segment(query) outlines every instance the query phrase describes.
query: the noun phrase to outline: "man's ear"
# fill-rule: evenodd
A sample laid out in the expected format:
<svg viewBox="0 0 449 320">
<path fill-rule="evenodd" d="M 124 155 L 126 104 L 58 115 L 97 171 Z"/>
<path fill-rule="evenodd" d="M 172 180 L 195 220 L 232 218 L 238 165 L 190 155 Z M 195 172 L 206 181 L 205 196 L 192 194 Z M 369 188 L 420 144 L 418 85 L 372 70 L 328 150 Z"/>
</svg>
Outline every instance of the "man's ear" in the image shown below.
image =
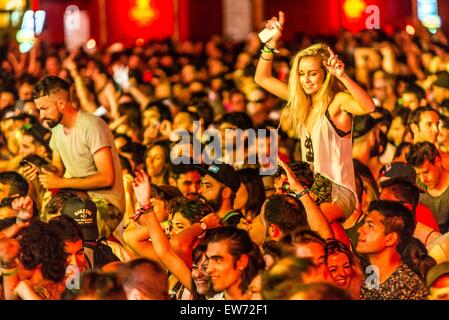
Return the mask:
<svg viewBox="0 0 449 320">
<path fill-rule="evenodd" d="M 416 123 L 412 123 L 408 126 L 410 126 L 410 130 L 412 131 L 413 135 L 416 135 L 418 133 L 419 129 L 417 124 Z"/>
<path fill-rule="evenodd" d="M 397 244 L 399 240 L 398 234 L 395 232 L 390 232 L 390 233 L 386 235 L 385 240 L 385 244 L 387 247 L 391 247 L 397 245 Z"/>
<path fill-rule="evenodd" d="M 169 177 L 168 179 L 169 185 L 176 187 L 177 187 L 176 182 L 176 181 L 173 177 Z"/>
<path fill-rule="evenodd" d="M 221 192 L 222 192 L 222 198 L 225 199 L 229 199 L 231 198 L 232 190 L 228 187 L 224 187 L 226 188 L 223 188 Z"/>
<path fill-rule="evenodd" d="M 270 239 L 276 240 L 280 238 L 281 234 L 281 231 L 279 227 L 275 224 L 270 223 L 268 227 L 268 231 L 269 233 Z"/>
<path fill-rule="evenodd" d="M 246 268 L 249 262 L 249 260 L 248 255 L 244 255 L 246 254 L 242 255 L 241 256 L 238 260 L 236 266 L 237 270 L 242 271 Z"/>
</svg>

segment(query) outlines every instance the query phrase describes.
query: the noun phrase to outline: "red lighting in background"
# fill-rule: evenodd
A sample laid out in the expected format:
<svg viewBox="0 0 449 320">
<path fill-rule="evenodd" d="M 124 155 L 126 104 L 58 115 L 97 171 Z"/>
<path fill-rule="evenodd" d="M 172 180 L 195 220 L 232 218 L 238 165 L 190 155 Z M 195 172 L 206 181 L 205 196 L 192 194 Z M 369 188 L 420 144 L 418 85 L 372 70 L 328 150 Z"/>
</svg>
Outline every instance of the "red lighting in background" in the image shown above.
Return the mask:
<svg viewBox="0 0 449 320">
<path fill-rule="evenodd" d="M 161 39 L 172 36 L 174 31 L 174 13 L 173 1 L 161 0 L 110 0 L 106 1 L 107 31 L 108 42 L 122 42 L 125 46 L 130 45 L 136 45 L 136 39 L 142 38 L 145 39 Z"/>
<path fill-rule="evenodd" d="M 144 43 L 144 39 L 142 38 L 138 38 L 135 43 L 137 47 L 138 46 L 142 46 Z"/>
<path fill-rule="evenodd" d="M 410 35 L 414 35 L 415 33 L 415 28 L 413 26 L 409 25 L 407 25 L 405 29 L 408 34 Z"/>
</svg>

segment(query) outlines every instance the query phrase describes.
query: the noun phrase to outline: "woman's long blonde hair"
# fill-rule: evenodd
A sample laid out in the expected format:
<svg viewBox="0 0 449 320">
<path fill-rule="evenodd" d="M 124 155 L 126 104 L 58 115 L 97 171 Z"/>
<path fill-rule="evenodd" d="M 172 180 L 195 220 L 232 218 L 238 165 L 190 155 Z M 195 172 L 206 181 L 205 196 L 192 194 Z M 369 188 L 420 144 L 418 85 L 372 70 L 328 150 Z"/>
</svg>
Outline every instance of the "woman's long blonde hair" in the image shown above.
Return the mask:
<svg viewBox="0 0 449 320">
<path fill-rule="evenodd" d="M 325 44 L 319 43 L 311 46 L 299 52 L 293 57 L 288 84 L 288 89 L 289 97 L 287 103 L 282 112 L 280 120 L 280 126 L 285 132 L 289 132 L 296 137 L 300 137 L 301 129 L 308 118 L 313 124 L 324 115 L 328 106 L 335 94 L 339 91 L 338 82 L 336 78 L 328 72 L 323 63 L 329 59 L 330 55 Z M 321 87 L 313 99 L 305 93 L 300 83 L 299 68 L 300 60 L 305 57 L 320 57 L 320 65 L 325 74 L 325 79 Z M 317 109 L 315 113 L 310 113 L 312 107 Z"/>
</svg>

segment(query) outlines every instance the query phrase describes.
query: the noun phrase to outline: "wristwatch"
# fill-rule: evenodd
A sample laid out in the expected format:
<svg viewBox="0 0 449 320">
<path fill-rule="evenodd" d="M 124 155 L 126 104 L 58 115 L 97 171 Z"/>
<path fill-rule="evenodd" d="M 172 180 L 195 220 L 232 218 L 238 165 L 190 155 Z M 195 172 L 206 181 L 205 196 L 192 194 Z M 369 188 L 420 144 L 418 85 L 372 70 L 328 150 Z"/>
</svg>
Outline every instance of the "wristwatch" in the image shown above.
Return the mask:
<svg viewBox="0 0 449 320">
<path fill-rule="evenodd" d="M 206 231 L 207 230 L 207 226 L 206 223 L 202 222 L 200 222 L 200 226 L 203 231 Z"/>
</svg>

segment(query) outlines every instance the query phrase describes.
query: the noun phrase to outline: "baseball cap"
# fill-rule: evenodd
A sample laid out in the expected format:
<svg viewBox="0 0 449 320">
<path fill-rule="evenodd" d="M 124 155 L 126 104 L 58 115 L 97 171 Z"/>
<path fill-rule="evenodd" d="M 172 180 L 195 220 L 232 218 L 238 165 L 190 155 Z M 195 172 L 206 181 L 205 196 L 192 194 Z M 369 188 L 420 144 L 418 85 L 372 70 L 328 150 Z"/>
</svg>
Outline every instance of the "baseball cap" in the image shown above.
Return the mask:
<svg viewBox="0 0 449 320">
<path fill-rule="evenodd" d="M 414 184 L 416 183 L 416 179 L 417 175 L 413 167 L 407 163 L 399 162 L 393 162 L 388 164 L 384 165 L 380 171 L 379 183 L 381 183 L 391 179 L 398 179 L 408 181 Z"/>
<path fill-rule="evenodd" d="M 449 73 L 446 71 L 442 71 L 435 74 L 437 75 L 437 79 L 434 81 L 432 85 L 437 87 L 441 87 L 447 89 L 449 89 Z"/>
<path fill-rule="evenodd" d="M 66 215 L 74 219 L 77 224 L 80 227 L 85 241 L 94 241 L 98 239 L 99 233 L 97 223 L 97 209 L 96 204 L 91 200 L 78 197 L 70 199 L 66 202 L 61 211 L 61 215 Z"/>
<path fill-rule="evenodd" d="M 360 116 L 356 116 L 354 117 L 353 126 L 353 138 L 358 138 L 363 136 L 373 129 L 377 123 L 376 119 L 375 119 L 369 115 L 364 115 Z"/>
<path fill-rule="evenodd" d="M 425 192 L 423 189 L 416 185 L 416 179 L 417 177 L 415 169 L 410 165 L 406 163 L 400 162 L 393 162 L 383 166 L 380 171 L 380 175 L 378 181 L 379 184 L 382 188 L 385 183 L 392 181 L 405 181 L 410 183 L 416 186 L 421 193 Z"/>
<path fill-rule="evenodd" d="M 233 167 L 227 164 L 223 163 L 214 163 L 205 168 L 201 166 L 197 166 L 198 171 L 200 172 L 201 176 L 209 175 L 215 179 L 219 182 L 228 187 L 235 193 L 237 192 L 240 186 L 240 182 L 241 182 L 239 174 L 235 171 Z"/>
<path fill-rule="evenodd" d="M 449 275 L 449 262 L 444 262 L 437 265 L 436 265 L 429 270 L 426 277 L 426 283 L 427 287 L 431 287 L 436 280 L 440 277 L 447 274 Z"/>
</svg>

